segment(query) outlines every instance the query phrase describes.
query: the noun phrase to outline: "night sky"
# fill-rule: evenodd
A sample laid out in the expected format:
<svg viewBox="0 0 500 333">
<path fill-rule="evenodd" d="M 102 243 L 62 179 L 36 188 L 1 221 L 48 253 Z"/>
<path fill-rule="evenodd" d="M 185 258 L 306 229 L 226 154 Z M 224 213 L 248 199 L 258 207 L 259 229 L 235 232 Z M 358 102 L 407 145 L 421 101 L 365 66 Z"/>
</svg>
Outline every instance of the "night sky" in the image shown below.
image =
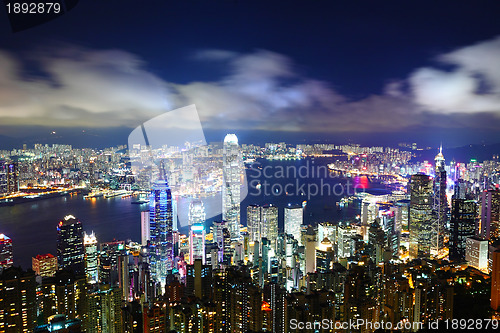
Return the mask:
<svg viewBox="0 0 500 333">
<path fill-rule="evenodd" d="M 196 105 L 208 141 L 220 139 L 225 133 L 234 132 L 248 142 L 263 140 L 358 142 L 366 144 L 393 144 L 404 141 L 451 147 L 471 143 L 500 143 L 500 1 L 494 1 L 237 1 L 85 0 L 59 18 L 28 30 L 12 33 L 5 10 L 0 10 L 0 135 L 37 138 L 54 131 L 76 137 L 82 133 L 99 133 L 100 140 L 115 143 L 140 124 L 162 113 L 191 104 Z"/>
</svg>

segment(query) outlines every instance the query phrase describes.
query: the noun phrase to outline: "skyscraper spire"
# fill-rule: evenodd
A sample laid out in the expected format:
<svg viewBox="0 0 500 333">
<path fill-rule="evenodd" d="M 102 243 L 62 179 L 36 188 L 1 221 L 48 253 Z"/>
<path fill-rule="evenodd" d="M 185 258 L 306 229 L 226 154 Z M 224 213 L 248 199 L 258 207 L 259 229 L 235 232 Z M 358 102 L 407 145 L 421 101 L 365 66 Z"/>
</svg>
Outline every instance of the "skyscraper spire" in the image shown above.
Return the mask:
<svg viewBox="0 0 500 333">
<path fill-rule="evenodd" d="M 435 164 L 436 172 L 440 171 L 444 171 L 445 163 L 445 159 L 442 153 L 442 144 L 440 144 L 439 153 L 436 155 L 435 160 Z"/>
</svg>

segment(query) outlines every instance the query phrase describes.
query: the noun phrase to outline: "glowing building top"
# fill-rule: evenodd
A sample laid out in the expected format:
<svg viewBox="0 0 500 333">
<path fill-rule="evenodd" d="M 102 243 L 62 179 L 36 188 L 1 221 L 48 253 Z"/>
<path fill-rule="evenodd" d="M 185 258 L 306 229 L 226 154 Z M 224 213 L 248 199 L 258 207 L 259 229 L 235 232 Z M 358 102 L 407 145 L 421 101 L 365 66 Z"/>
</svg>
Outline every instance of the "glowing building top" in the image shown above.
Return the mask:
<svg viewBox="0 0 500 333">
<path fill-rule="evenodd" d="M 439 171 L 443 171 L 445 166 L 445 159 L 442 153 L 442 144 L 439 149 L 439 153 L 437 154 L 435 158 L 435 162 L 436 172 Z"/>
<path fill-rule="evenodd" d="M 227 144 L 233 144 L 238 145 L 238 140 L 236 135 L 234 134 L 227 134 L 224 139 L 224 143 Z"/>
</svg>

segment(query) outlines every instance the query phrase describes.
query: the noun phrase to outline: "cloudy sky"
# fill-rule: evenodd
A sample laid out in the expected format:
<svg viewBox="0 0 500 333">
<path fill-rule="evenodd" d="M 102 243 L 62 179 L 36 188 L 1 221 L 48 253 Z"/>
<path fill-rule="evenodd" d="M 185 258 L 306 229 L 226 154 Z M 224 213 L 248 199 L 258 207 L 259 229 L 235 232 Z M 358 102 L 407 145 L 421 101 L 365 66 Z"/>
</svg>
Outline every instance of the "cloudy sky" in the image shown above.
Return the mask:
<svg viewBox="0 0 500 333">
<path fill-rule="evenodd" d="M 22 32 L 12 34 L 5 13 L 0 13 L 0 134 L 12 135 L 9 129 L 38 128 L 50 130 L 58 128 L 111 128 L 124 126 L 132 129 L 156 115 L 195 103 L 204 129 L 225 132 L 254 131 L 273 133 L 272 138 L 310 133 L 340 137 L 373 137 L 374 143 L 380 136 L 417 141 L 428 136 L 451 143 L 500 142 L 500 29 L 500 4 L 496 1 L 486 1 L 476 5 L 469 1 L 419 2 L 412 5 L 399 1 L 374 1 L 332 5 L 327 1 L 209 1 L 110 1 L 81 2 L 75 8 L 58 19 Z"/>
</svg>

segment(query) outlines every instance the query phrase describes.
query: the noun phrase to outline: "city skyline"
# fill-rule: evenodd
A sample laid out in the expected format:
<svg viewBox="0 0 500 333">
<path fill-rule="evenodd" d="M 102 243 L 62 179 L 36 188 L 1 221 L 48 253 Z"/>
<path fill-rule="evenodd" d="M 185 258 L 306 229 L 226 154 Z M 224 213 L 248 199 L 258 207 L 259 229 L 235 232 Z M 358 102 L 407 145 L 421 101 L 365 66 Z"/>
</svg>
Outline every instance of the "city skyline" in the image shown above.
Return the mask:
<svg viewBox="0 0 500 333">
<path fill-rule="evenodd" d="M 363 0 L 349 3 L 326 1 L 90 1 L 64 0 L 59 3 L 6 3 L 0 17 L 0 332 L 219 333 L 266 333 L 355 331 L 370 333 L 385 330 L 412 332 L 434 329 L 500 328 L 500 35 L 500 2 Z M 41 25 L 35 20 L 53 17 Z"/>
</svg>

